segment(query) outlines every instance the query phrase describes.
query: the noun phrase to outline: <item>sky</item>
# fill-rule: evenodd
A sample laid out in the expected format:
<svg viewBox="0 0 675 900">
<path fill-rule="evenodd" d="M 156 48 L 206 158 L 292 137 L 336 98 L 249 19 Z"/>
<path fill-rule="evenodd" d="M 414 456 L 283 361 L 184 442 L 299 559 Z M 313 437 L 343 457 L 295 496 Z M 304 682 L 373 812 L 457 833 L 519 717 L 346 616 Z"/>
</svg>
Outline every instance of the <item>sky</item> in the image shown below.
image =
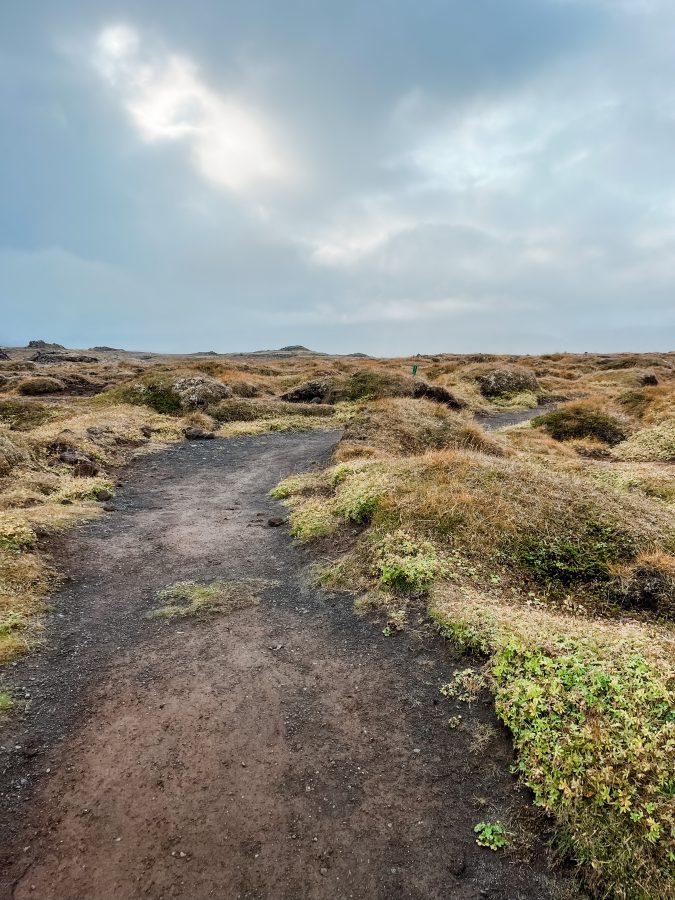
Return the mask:
<svg viewBox="0 0 675 900">
<path fill-rule="evenodd" d="M 39 338 L 75 347 L 102 345 L 169 352 L 244 351 L 298 344 L 329 352 L 383 355 L 449 352 L 651 351 L 675 349 L 675 3 L 671 0 L 286 0 L 128 0 L 0 0 L 0 345 L 21 345 Z"/>
</svg>

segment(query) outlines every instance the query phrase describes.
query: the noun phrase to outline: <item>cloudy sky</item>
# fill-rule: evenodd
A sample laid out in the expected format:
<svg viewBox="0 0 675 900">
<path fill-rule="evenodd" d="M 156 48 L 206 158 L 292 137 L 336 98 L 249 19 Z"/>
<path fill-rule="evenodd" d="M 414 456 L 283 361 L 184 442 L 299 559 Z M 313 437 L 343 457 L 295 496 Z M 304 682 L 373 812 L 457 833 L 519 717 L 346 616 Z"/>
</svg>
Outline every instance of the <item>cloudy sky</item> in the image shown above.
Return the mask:
<svg viewBox="0 0 675 900">
<path fill-rule="evenodd" d="M 387 355 L 437 351 L 668 350 L 675 346 L 675 8 L 673 0 L 420 0 L 162 0 L 0 0 L 0 345 L 42 338 L 78 347 L 99 344 L 168 351 L 246 350 L 300 343 L 323 350 Z"/>
</svg>

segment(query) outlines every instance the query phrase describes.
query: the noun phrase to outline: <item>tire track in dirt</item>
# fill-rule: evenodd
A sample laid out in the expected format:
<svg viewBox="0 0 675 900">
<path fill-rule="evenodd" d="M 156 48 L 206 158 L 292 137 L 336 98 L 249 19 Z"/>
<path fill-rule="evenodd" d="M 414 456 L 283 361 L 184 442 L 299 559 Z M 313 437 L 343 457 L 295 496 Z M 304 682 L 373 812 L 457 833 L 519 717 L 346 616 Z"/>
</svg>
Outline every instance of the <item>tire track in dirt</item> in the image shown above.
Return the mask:
<svg viewBox="0 0 675 900">
<path fill-rule="evenodd" d="M 0 761 L 4 898 L 54 900 L 125 900 L 133 898 L 460 898 L 547 898 L 558 889 L 539 846 L 498 854 L 476 846 L 472 829 L 479 819 L 518 817 L 529 801 L 508 773 L 513 754 L 487 703 L 459 707 L 439 698 L 438 687 L 466 664 L 424 626 L 391 639 L 352 612 L 350 598 L 308 587 L 305 570 L 310 555 L 292 544 L 285 529 L 266 527 L 267 519 L 281 510 L 266 494 L 282 476 L 325 464 L 339 434 L 313 432 L 179 444 L 162 453 L 137 459 L 126 471 L 114 513 L 63 536 L 52 550 L 68 580 L 54 598 L 47 648 L 18 663 L 11 676 L 16 690 L 31 693 L 32 707 L 3 731 Z M 178 580 L 244 579 L 252 577 L 270 580 L 258 606 L 207 620 L 147 620 L 157 591 Z M 467 722 L 492 725 L 496 732 L 485 754 L 471 753 L 469 732 L 448 729 L 447 717 L 459 711 Z"/>
</svg>

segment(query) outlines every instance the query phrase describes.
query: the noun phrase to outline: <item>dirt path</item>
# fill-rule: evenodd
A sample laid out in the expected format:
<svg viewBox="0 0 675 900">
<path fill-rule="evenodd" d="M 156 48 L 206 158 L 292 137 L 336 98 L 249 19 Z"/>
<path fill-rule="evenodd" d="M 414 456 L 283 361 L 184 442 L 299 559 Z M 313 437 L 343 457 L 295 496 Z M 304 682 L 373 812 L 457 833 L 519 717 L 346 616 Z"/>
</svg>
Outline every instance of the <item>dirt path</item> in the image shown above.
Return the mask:
<svg viewBox="0 0 675 900">
<path fill-rule="evenodd" d="M 32 706 L 0 735 L 0 799 L 4 872 L 0 896 L 22 900 L 125 900 L 129 898 L 475 898 L 547 898 L 555 892 L 540 847 L 497 853 L 475 846 L 472 828 L 481 819 L 513 820 L 528 802 L 508 773 L 512 750 L 486 703 L 458 706 L 440 697 L 438 688 L 463 661 L 423 627 L 392 639 L 353 613 L 349 598 L 309 588 L 304 570 L 310 555 L 292 545 L 286 529 L 267 527 L 268 516 L 281 513 L 266 493 L 285 474 L 325 464 L 337 434 L 309 433 L 180 444 L 156 456 L 139 457 L 129 468 L 113 510 L 101 521 L 72 530 L 53 550 L 69 579 L 55 597 L 47 650 L 30 655 L 13 669 L 14 689 L 31 694 Z M 178 580 L 242 579 L 250 576 L 270 581 L 258 606 L 210 619 L 147 620 L 157 591 Z M 495 728 L 486 750 L 471 751 L 480 725 Z M 449 729 L 448 717 L 463 714 L 467 728 Z"/>
<path fill-rule="evenodd" d="M 494 431 L 503 428 L 526 423 L 539 416 L 556 408 L 557 403 L 545 403 L 533 409 L 515 410 L 506 410 L 502 412 L 485 414 L 475 414 L 475 421 L 488 431 Z"/>
</svg>

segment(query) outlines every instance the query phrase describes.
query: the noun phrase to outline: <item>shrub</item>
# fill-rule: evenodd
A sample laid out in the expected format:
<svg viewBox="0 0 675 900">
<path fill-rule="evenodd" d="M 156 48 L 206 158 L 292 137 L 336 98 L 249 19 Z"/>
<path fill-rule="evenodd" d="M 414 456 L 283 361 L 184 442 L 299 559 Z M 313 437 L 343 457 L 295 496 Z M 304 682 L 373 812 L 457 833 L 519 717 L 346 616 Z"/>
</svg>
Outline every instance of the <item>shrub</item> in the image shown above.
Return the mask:
<svg viewBox="0 0 675 900">
<path fill-rule="evenodd" d="M 626 438 L 627 430 L 624 424 L 616 417 L 593 407 L 583 404 L 569 404 L 560 408 L 549 412 L 532 420 L 533 426 L 541 426 L 556 440 L 563 441 L 578 438 L 593 438 L 610 445 L 618 444 Z"/>
<path fill-rule="evenodd" d="M 154 374 L 141 381 L 122 386 L 107 393 L 108 397 L 114 401 L 146 406 L 161 414 L 178 415 L 182 411 L 181 400 L 173 386 L 173 380 L 169 375 Z"/>
</svg>

